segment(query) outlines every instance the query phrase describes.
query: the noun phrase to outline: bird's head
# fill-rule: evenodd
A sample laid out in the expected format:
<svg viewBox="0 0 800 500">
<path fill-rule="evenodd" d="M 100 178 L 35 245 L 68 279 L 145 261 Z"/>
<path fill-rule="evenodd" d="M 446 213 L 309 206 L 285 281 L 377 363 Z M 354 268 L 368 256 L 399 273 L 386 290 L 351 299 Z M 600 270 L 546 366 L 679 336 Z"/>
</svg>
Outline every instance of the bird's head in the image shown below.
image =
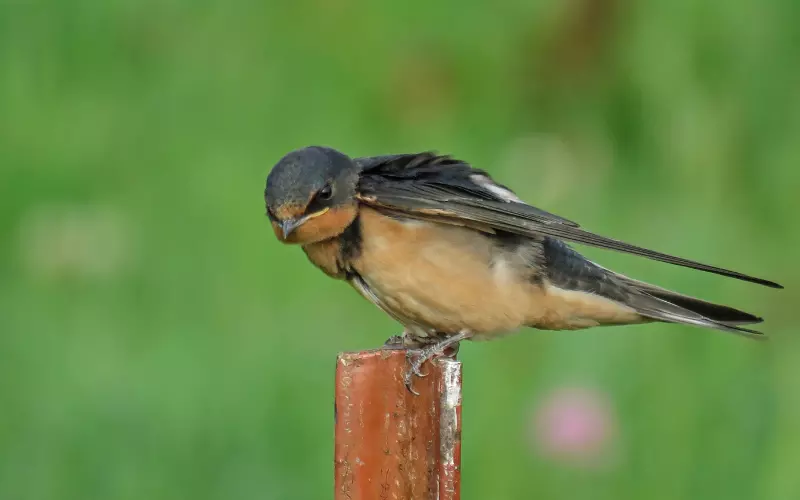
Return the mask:
<svg viewBox="0 0 800 500">
<path fill-rule="evenodd" d="M 285 243 L 307 244 L 322 241 L 339 235 L 352 223 L 357 214 L 356 190 L 359 174 L 359 167 L 353 160 L 341 152 L 325 147 L 311 146 L 288 153 L 273 168 L 267 177 L 265 195 L 267 212 L 278 239 Z"/>
</svg>

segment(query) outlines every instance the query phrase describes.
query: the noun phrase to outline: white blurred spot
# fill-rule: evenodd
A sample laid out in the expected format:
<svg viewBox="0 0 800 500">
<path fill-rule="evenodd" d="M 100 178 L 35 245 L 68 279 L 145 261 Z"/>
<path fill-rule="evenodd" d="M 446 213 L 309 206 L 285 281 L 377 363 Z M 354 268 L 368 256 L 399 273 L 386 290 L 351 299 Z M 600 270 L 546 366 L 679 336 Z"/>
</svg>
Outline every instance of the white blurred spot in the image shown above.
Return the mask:
<svg viewBox="0 0 800 500">
<path fill-rule="evenodd" d="M 585 193 L 587 189 L 598 189 L 611 164 L 610 146 L 601 139 L 588 137 L 568 138 L 553 134 L 536 134 L 519 137 L 508 144 L 501 156 L 500 163 L 505 171 L 511 172 L 514 178 L 518 179 L 512 187 L 518 194 L 535 193 L 536 199 L 530 202 L 536 206 L 546 205 L 569 197 Z"/>
<path fill-rule="evenodd" d="M 131 233 L 129 224 L 123 215 L 113 207 L 98 205 L 59 205 L 51 204 L 34 207 L 20 219 L 18 245 L 21 260 L 26 270 L 39 278 L 54 279 L 69 277 L 100 279 L 116 277 L 131 261 Z"/>
</svg>

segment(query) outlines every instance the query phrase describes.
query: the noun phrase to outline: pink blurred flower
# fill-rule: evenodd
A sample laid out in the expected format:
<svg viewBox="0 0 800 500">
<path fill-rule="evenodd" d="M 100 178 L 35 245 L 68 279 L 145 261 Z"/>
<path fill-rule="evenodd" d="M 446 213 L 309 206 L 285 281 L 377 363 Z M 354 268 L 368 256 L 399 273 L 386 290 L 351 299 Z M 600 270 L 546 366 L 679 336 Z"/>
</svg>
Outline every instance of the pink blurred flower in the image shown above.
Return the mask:
<svg viewBox="0 0 800 500">
<path fill-rule="evenodd" d="M 610 400 L 601 392 L 586 388 L 562 388 L 554 391 L 541 400 L 534 412 L 532 420 L 531 437 L 535 448 L 546 458 L 576 465 L 596 466 L 608 461 L 617 433 L 616 417 Z"/>
</svg>

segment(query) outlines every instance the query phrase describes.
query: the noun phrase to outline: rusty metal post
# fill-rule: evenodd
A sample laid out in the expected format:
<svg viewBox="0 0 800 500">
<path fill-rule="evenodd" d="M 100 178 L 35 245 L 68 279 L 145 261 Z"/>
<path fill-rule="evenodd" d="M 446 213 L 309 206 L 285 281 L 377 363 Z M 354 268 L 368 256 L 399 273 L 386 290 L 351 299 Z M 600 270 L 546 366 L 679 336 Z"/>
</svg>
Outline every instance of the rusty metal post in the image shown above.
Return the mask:
<svg viewBox="0 0 800 500">
<path fill-rule="evenodd" d="M 414 388 L 420 396 L 411 395 L 403 384 L 403 374 L 407 368 L 405 352 L 400 350 L 375 350 L 339 354 L 336 371 L 335 420 L 335 500 L 460 500 L 461 419 L 461 363 L 452 359 L 440 358 L 425 364 L 422 371 L 428 371 L 428 377 L 414 379 Z"/>
</svg>

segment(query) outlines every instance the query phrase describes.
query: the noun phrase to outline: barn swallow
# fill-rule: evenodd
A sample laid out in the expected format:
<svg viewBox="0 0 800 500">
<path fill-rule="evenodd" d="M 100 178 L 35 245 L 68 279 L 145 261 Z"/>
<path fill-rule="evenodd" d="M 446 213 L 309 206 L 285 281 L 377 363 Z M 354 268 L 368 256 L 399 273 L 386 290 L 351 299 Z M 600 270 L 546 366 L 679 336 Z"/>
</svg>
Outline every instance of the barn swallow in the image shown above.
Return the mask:
<svg viewBox="0 0 800 500">
<path fill-rule="evenodd" d="M 758 338 L 762 333 L 741 326 L 761 322 L 762 318 L 733 308 L 684 295 L 619 274 L 590 261 L 569 246 L 566 242 L 605 248 L 775 288 L 783 287 L 774 282 L 643 248 L 585 231 L 577 223 L 527 204 L 484 172 L 454 158 L 429 152 L 372 157 L 352 158 L 332 148 L 311 146 L 284 155 L 267 176 L 265 195 L 267 214 L 280 242 L 300 245 L 312 263 L 329 276 L 349 283 L 355 290 L 404 326 L 403 335 L 393 338 L 392 346 L 409 348 L 410 367 L 405 382 L 411 391 L 412 374 L 421 375 L 420 366 L 430 357 L 458 347 L 459 341 L 490 339 L 522 327 L 550 330 L 573 330 L 605 325 L 620 325 L 659 322 L 689 324 Z"/>
</svg>

